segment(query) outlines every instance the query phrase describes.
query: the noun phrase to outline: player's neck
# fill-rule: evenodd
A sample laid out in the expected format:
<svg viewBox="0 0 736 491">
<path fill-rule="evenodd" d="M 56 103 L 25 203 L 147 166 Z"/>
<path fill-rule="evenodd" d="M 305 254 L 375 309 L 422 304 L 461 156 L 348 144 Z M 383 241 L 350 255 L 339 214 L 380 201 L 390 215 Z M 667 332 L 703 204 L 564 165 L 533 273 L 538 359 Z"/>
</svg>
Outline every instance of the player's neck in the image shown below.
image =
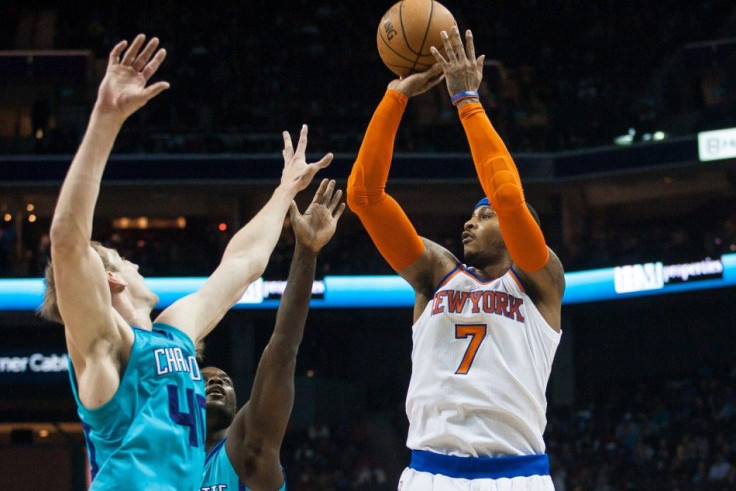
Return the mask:
<svg viewBox="0 0 736 491">
<path fill-rule="evenodd" d="M 484 280 L 489 281 L 499 278 L 508 272 L 511 266 L 511 262 L 502 262 L 491 264 L 486 265 L 480 268 L 474 267 L 475 270 Z"/>
<path fill-rule="evenodd" d="M 134 326 L 141 329 L 152 330 L 151 312 L 149 307 L 146 305 L 137 306 L 128 298 L 116 295 L 113 295 L 113 306 L 115 311 L 117 312 L 124 322 L 131 326 Z"/>
<path fill-rule="evenodd" d="M 227 436 L 227 431 L 229 427 L 222 428 L 216 429 L 210 428 L 208 424 L 207 433 L 207 437 L 205 445 L 205 451 L 208 452 L 219 442 Z"/>
</svg>

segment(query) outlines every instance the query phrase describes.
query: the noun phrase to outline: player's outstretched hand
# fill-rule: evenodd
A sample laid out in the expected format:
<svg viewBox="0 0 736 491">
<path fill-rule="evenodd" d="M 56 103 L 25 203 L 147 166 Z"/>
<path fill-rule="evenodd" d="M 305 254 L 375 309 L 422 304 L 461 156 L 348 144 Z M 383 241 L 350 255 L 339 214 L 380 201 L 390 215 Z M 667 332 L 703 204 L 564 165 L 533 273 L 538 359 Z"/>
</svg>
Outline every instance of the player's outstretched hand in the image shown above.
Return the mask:
<svg viewBox="0 0 736 491">
<path fill-rule="evenodd" d="M 445 31 L 441 32 L 447 60 L 436 47 L 430 47 L 432 52 L 443 71 L 448 91 L 450 96 L 466 91 L 477 91 L 482 79 L 482 71 L 485 54 L 476 58 L 472 33 L 469 29 L 465 33 L 466 42 L 464 48 L 458 27 L 454 26 L 450 35 Z"/>
<path fill-rule="evenodd" d="M 297 192 L 306 188 L 311 182 L 315 174 L 320 170 L 327 167 L 331 162 L 333 158 L 333 153 L 328 153 L 315 163 L 307 164 L 305 155 L 306 154 L 308 128 L 305 123 L 301 129 L 299 139 L 296 150 L 294 150 L 290 134 L 286 131 L 283 132 L 284 148 L 283 152 L 284 162 L 284 167 L 281 180 L 282 185 L 295 186 Z"/>
<path fill-rule="evenodd" d="M 346 206 L 344 202 L 340 202 L 342 195 L 342 190 L 335 191 L 335 180 L 324 179 L 316 192 L 312 201 L 302 216 L 293 200 L 290 208 L 290 218 L 295 235 L 296 241 L 316 253 L 329 242 L 336 230 L 336 225 Z"/>
<path fill-rule="evenodd" d="M 128 41 L 123 40 L 116 45 L 110 53 L 106 73 L 99 88 L 96 106 L 97 110 L 117 116 L 123 121 L 157 95 L 170 87 L 168 82 L 160 81 L 148 86 L 148 82 L 158 69 L 166 57 L 166 49 L 157 49 L 160 41 L 155 37 L 150 39 L 148 43 L 143 47 L 146 39 L 145 35 L 139 34 L 128 47 Z"/>
<path fill-rule="evenodd" d="M 438 84 L 444 77 L 442 69 L 438 62 L 436 63 L 426 71 L 413 74 L 406 77 L 393 80 L 389 83 L 388 88 L 399 91 L 408 98 L 421 94 L 427 91 Z"/>
</svg>

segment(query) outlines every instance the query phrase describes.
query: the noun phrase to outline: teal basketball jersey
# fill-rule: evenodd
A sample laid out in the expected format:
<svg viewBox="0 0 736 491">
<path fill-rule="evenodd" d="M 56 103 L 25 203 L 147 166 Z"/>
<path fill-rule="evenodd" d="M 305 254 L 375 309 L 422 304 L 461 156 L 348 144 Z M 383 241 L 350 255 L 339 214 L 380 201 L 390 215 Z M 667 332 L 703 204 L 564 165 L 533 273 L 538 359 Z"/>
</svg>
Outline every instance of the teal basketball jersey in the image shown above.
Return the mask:
<svg viewBox="0 0 736 491">
<path fill-rule="evenodd" d="M 207 453 L 204 472 L 201 483 L 200 491 L 250 491 L 250 489 L 241 482 L 228 457 L 225 447 L 225 443 L 226 439 L 222 439 Z M 286 491 L 286 484 L 284 479 L 284 483 L 278 491 Z"/>
<path fill-rule="evenodd" d="M 99 408 L 87 409 L 80 403 L 73 367 L 70 362 L 70 377 L 72 389 L 78 408 L 78 414 L 83 424 L 92 480 L 90 490 L 168 490 L 185 491 L 198 489 L 204 467 L 205 407 L 204 385 L 196 360 L 194 343 L 187 335 L 172 326 L 156 323 L 151 331 L 134 328 L 134 340 L 129 359 L 121 378 L 119 387 L 111 399 Z"/>
</svg>

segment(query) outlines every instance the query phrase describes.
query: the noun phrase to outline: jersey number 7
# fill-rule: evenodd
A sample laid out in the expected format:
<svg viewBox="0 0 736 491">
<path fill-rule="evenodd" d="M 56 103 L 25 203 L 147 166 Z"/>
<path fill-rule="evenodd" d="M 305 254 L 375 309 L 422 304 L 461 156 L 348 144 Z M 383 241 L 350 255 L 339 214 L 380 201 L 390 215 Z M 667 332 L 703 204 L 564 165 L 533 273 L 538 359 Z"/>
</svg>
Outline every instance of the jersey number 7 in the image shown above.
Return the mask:
<svg viewBox="0 0 736 491">
<path fill-rule="evenodd" d="M 455 324 L 455 339 L 462 339 L 470 338 L 470 342 L 461 362 L 454 374 L 459 374 L 464 375 L 468 373 L 474 360 L 476 354 L 486 335 L 487 328 L 487 324 Z"/>
</svg>

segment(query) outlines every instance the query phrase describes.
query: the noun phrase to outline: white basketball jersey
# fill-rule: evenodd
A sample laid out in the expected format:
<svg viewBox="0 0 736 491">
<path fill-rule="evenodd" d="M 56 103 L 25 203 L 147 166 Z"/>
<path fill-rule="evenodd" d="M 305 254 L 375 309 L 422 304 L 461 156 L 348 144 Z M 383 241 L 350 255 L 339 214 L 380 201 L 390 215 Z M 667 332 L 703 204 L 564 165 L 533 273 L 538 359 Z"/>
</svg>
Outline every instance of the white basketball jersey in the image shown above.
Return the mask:
<svg viewBox="0 0 736 491">
<path fill-rule="evenodd" d="M 406 401 L 406 410 L 410 424 L 407 441 L 408 448 L 461 456 L 496 456 L 541 454 L 545 452 L 543 436 L 546 425 L 546 388 L 560 335 L 549 326 L 518 282 L 514 272 L 510 271 L 497 280 L 483 282 L 462 264 L 445 278 L 413 327 L 412 374 Z"/>
</svg>

